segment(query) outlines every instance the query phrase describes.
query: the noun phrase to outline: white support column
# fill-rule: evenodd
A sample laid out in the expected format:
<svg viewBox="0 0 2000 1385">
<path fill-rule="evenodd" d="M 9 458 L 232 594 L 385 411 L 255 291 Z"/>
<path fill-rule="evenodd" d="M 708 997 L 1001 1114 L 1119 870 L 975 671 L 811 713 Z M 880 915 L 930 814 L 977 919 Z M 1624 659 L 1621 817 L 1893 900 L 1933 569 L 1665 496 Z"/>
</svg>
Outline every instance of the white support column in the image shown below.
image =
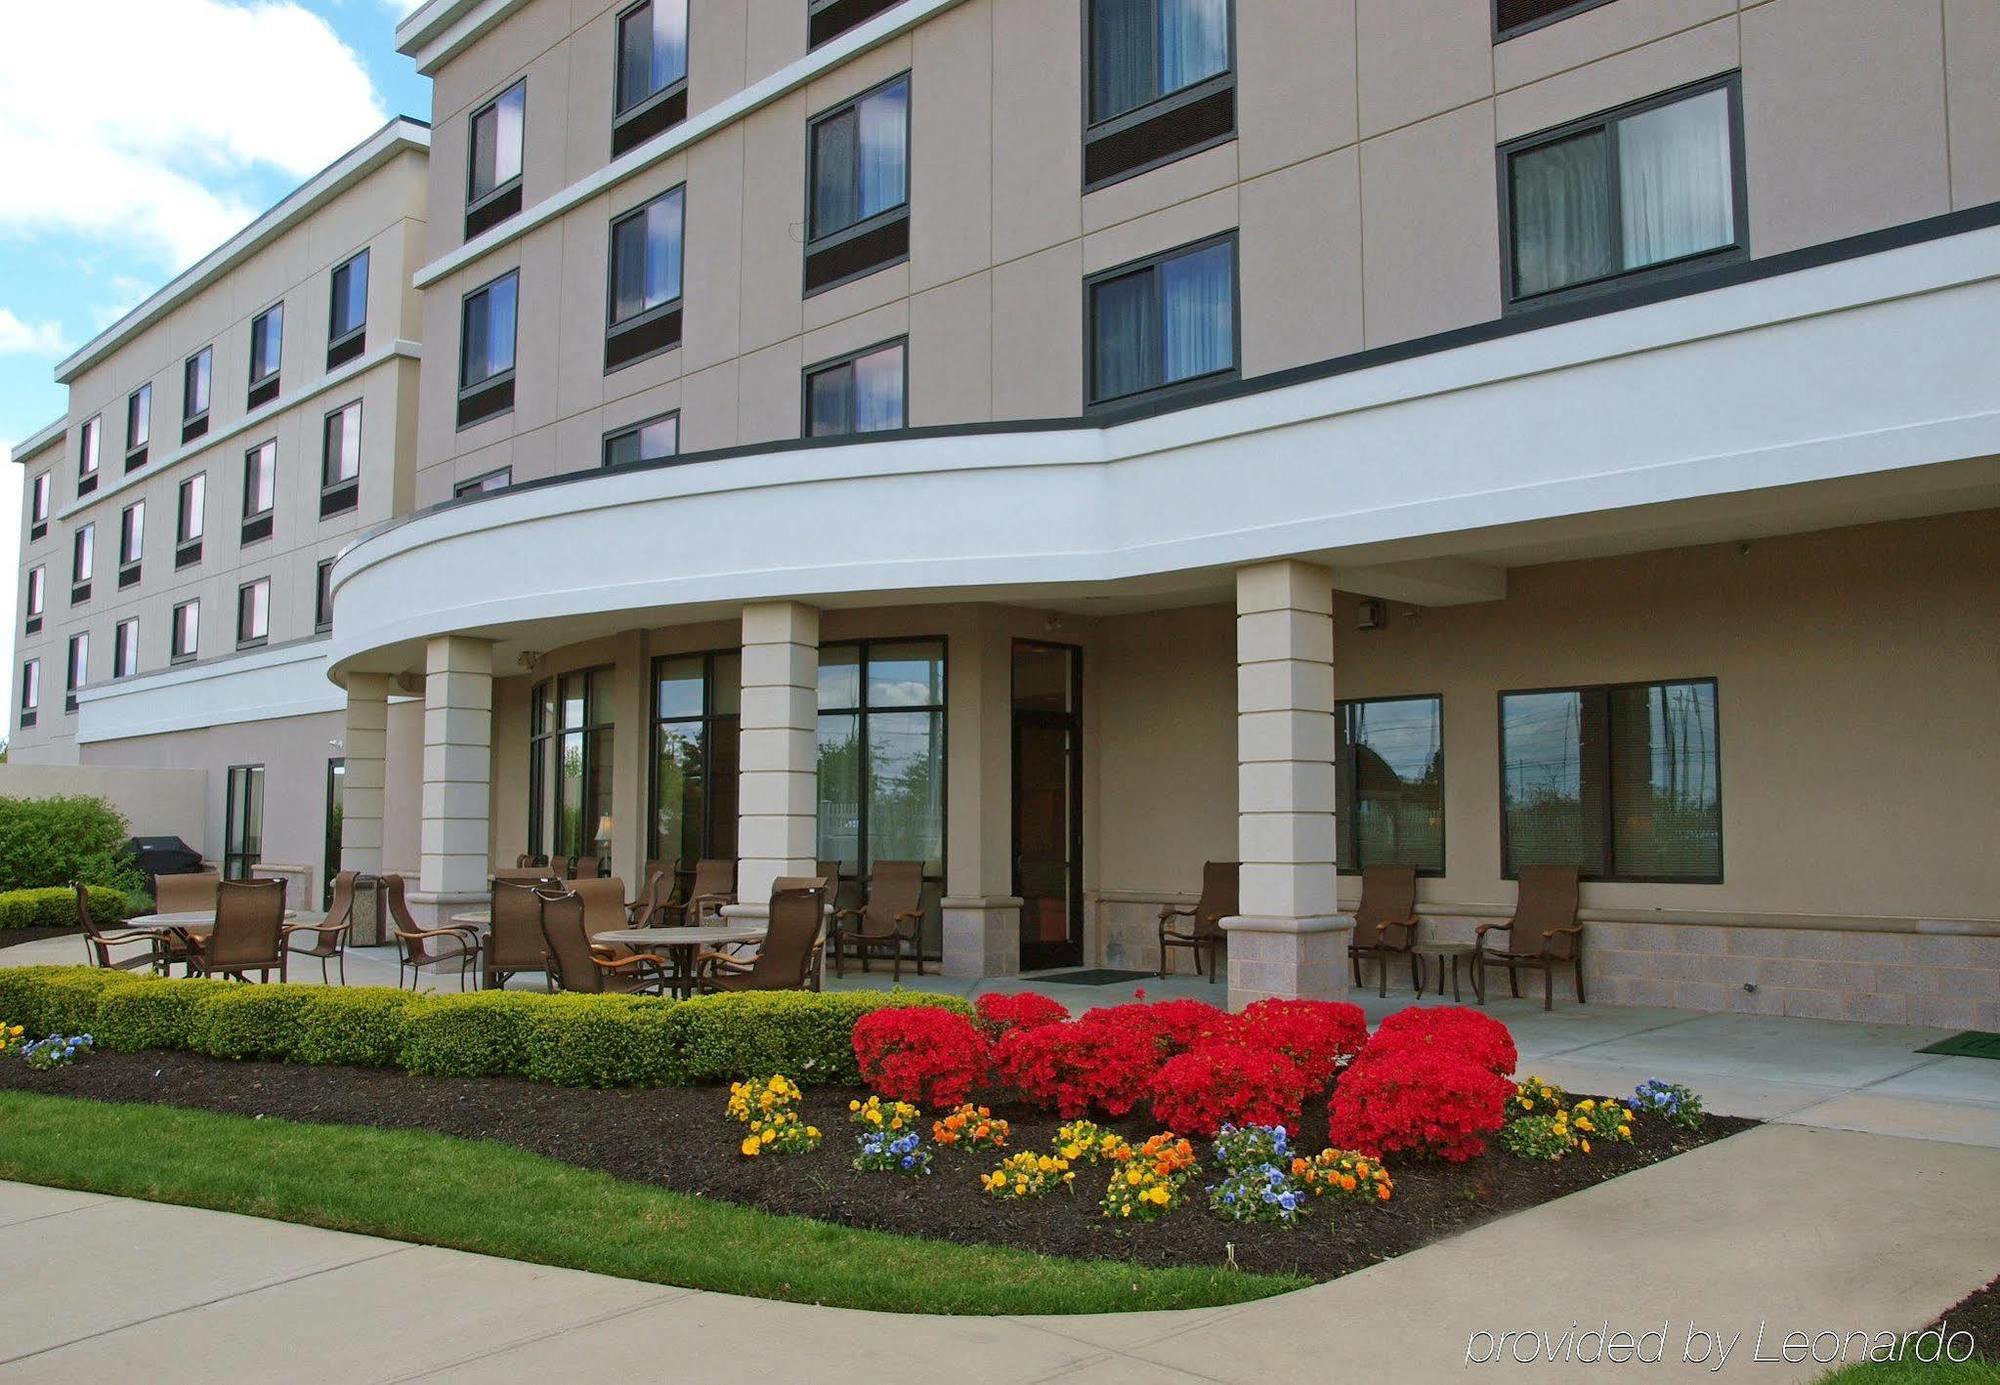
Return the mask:
<svg viewBox="0 0 2000 1385">
<path fill-rule="evenodd" d="M 492 689 L 491 643 L 457 635 L 430 639 L 426 656 L 420 883 L 412 901 L 435 919 L 487 897 L 489 873 Z"/>
<path fill-rule="evenodd" d="M 813 875 L 816 851 L 817 689 L 819 610 L 799 603 L 775 602 L 745 606 L 742 616 L 742 667 L 738 851 L 738 898 L 746 910 L 766 907 L 774 880 L 782 876 Z"/>
<path fill-rule="evenodd" d="M 1241 569 L 1237 573 L 1240 915 L 1226 921 L 1232 1008 L 1269 996 L 1340 998 L 1346 994 L 1346 949 L 1352 922 L 1337 914 L 1332 638 L 1332 577 L 1328 568 L 1283 560 Z"/>
<path fill-rule="evenodd" d="M 356 673 L 348 676 L 346 719 L 343 750 L 345 765 L 342 794 L 341 869 L 379 875 L 383 868 L 383 824 L 389 678 L 385 675 Z"/>
</svg>

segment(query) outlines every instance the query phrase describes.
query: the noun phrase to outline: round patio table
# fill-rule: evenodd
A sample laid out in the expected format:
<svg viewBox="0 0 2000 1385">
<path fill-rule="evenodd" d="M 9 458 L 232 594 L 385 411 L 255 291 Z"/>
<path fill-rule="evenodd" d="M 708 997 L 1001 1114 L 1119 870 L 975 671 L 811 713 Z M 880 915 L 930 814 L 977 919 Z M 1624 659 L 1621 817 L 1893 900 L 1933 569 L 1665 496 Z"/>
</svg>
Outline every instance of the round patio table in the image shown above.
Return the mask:
<svg viewBox="0 0 2000 1385">
<path fill-rule="evenodd" d="M 769 929 L 764 924 L 732 924 L 607 930 L 592 935 L 591 943 L 620 945 L 644 952 L 666 951 L 673 968 L 672 988 L 677 995 L 692 991 L 694 959 L 697 949 L 763 941 Z"/>
<path fill-rule="evenodd" d="M 214 928 L 215 910 L 201 910 L 147 914 L 128 919 L 122 926 L 128 928 L 164 929 L 185 936 L 209 933 Z M 288 909 L 283 916 L 287 922 L 297 918 L 296 912 Z"/>
<path fill-rule="evenodd" d="M 1485 1004 L 1482 972 L 1473 962 L 1476 947 L 1470 943 L 1419 943 L 1413 950 L 1419 959 L 1434 958 L 1437 966 L 1437 995 L 1441 998 L 1444 994 L 1447 966 L 1449 970 L 1454 1001 L 1461 1001 L 1459 963 L 1463 959 L 1467 964 L 1479 1004 Z"/>
</svg>

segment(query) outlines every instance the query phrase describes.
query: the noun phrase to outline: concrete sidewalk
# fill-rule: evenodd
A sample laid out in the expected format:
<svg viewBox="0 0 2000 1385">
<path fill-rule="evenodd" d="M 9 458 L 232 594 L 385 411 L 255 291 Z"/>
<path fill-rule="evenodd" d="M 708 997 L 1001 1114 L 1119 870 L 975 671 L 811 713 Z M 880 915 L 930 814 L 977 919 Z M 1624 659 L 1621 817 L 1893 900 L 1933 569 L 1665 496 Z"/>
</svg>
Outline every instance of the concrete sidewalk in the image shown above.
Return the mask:
<svg viewBox="0 0 2000 1385">
<path fill-rule="evenodd" d="M 1209 1311 L 1059 1318 L 891 1317 L 689 1291 L 198 1210 L 0 1183 L 0 1261 L 9 1267 L 0 1303 L 0 1380 L 499 1380 L 630 1378 L 689 1381 L 1043 1382 L 1343 1380 L 1430 1382 L 1463 1374 L 1473 1334 L 1589 1328 L 1665 1333 L 1666 1359 L 1643 1377 L 1815 1380 L 1822 1366 L 1751 1361 L 1760 1323 L 1767 1357 L 1787 1332 L 1913 1330 L 2000 1270 L 2000 1150 L 1789 1125 L 1769 1125 L 1330 1283 L 1260 1303 Z M 1605 1364 L 1479 1365 L 1473 1378 L 1549 1381 L 1604 1379 Z M 1683 1362 L 1690 1327 L 1739 1339 L 1724 1370 Z"/>
</svg>

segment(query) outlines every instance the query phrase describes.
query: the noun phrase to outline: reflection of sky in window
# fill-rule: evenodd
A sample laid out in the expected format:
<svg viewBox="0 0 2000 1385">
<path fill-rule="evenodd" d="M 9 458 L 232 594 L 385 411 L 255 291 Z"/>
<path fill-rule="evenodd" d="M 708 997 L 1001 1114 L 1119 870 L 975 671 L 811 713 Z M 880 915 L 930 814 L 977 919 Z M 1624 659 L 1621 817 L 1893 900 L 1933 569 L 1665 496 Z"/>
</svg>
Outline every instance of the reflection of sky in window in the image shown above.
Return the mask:
<svg viewBox="0 0 2000 1385">
<path fill-rule="evenodd" d="M 1510 695 L 1505 698 L 1504 714 L 1506 775 L 1511 793 L 1518 797 L 1547 792 L 1570 799 L 1580 794 L 1579 734 L 1580 696 L 1572 691 Z"/>
<path fill-rule="evenodd" d="M 1648 717 L 1647 732 L 1652 786 L 1686 804 L 1713 805 L 1717 801 L 1719 789 L 1712 767 L 1715 755 L 1715 686 L 1706 683 L 1666 685 L 1648 690 L 1646 701 Z"/>
<path fill-rule="evenodd" d="M 1365 704 L 1357 714 L 1356 739 L 1375 753 L 1406 783 L 1418 782 L 1425 777 L 1438 747 L 1437 703 L 1430 699 Z"/>
</svg>

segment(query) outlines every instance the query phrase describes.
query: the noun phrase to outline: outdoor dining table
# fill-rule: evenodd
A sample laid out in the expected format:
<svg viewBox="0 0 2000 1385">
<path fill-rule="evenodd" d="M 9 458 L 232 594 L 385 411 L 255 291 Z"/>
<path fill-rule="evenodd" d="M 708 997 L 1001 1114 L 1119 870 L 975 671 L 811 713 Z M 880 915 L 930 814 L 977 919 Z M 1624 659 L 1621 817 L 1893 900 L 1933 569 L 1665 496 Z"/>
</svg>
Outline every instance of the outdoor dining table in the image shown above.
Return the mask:
<svg viewBox="0 0 2000 1385">
<path fill-rule="evenodd" d="M 214 930 L 215 910 L 158 913 L 136 916 L 125 921 L 123 927 L 137 929 L 161 929 L 173 932 L 185 938 L 196 935 L 204 935 Z M 296 912 L 288 909 L 283 916 L 287 922 L 297 918 Z"/>
<path fill-rule="evenodd" d="M 694 958 L 698 949 L 723 947 L 736 944 L 761 942 L 769 932 L 764 924 L 729 924 L 607 930 L 594 934 L 591 939 L 593 944 L 626 946 L 641 952 L 667 952 L 672 968 L 672 988 L 677 995 L 692 991 Z"/>
</svg>

